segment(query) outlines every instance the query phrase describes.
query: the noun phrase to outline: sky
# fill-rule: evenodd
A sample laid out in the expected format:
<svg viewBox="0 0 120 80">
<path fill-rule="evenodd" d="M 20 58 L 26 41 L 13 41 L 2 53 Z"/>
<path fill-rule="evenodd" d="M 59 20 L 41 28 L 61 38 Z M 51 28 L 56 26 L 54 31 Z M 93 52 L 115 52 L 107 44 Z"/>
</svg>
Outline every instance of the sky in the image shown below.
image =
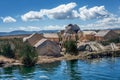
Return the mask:
<svg viewBox="0 0 120 80">
<path fill-rule="evenodd" d="M 66 25 L 71 24 L 77 24 L 82 29 L 80 30 L 89 29 L 107 29 L 120 28 L 120 0 L 0 0 L 0 32 L 8 32 L 16 30 L 34 31 L 45 30 L 60 30 L 64 29 Z"/>
</svg>

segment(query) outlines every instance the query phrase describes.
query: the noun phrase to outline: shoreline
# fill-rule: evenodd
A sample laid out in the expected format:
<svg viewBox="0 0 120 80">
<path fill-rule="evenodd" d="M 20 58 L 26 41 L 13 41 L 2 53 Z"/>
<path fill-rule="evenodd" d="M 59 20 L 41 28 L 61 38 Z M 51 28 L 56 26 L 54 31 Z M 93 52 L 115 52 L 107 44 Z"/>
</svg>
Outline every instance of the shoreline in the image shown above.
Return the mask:
<svg viewBox="0 0 120 80">
<path fill-rule="evenodd" d="M 79 54 L 77 55 L 72 55 L 66 54 L 63 56 L 59 57 L 45 56 L 40 56 L 39 55 L 38 60 L 36 64 L 42 64 L 55 62 L 65 60 L 76 60 L 74 59 L 81 60 L 86 60 L 97 59 L 107 57 L 120 57 L 120 50 L 117 50 L 113 51 L 109 51 L 95 52 L 79 52 Z M 3 56 L 0 56 L 0 67 L 4 67 L 15 66 L 19 66 L 23 65 L 20 61 L 20 60 L 13 59 L 7 58 Z"/>
</svg>

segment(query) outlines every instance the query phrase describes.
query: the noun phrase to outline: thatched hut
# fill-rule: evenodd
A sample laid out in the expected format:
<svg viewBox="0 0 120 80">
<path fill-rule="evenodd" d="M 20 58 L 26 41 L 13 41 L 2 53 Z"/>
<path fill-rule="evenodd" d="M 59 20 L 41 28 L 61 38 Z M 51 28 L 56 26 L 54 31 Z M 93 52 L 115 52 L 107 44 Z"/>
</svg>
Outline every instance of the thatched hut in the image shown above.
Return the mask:
<svg viewBox="0 0 120 80">
<path fill-rule="evenodd" d="M 120 36 L 112 30 L 102 30 L 98 32 L 95 36 L 96 40 L 99 41 L 105 41 L 118 38 Z"/>
<path fill-rule="evenodd" d="M 82 40 L 83 42 L 85 40 L 90 41 L 94 41 L 95 39 L 96 32 L 94 31 L 83 31 Z"/>
<path fill-rule="evenodd" d="M 44 38 L 48 39 L 49 40 L 53 41 L 57 43 L 59 43 L 59 37 L 57 33 L 47 33 L 43 34 Z"/>
<path fill-rule="evenodd" d="M 61 50 L 59 46 L 54 42 L 46 39 L 41 39 L 41 40 L 37 42 L 34 46 L 37 50 L 38 54 L 44 56 L 55 56 L 56 57 L 61 56 L 60 52 Z"/>
<path fill-rule="evenodd" d="M 26 42 L 26 40 L 29 44 L 30 42 L 30 45 L 36 48 L 38 54 L 44 56 L 61 56 L 60 52 L 61 50 L 59 46 L 55 41 L 51 41 L 51 40 L 45 38 L 42 34 L 35 33 L 31 35 L 22 39 L 24 40 L 22 41 Z"/>
</svg>

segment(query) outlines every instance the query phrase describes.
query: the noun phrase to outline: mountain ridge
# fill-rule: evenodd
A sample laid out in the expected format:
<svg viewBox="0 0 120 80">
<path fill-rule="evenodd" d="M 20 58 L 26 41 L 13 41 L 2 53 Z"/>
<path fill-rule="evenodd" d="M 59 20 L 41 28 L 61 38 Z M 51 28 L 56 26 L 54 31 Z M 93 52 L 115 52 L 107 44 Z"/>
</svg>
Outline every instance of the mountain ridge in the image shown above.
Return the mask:
<svg viewBox="0 0 120 80">
<path fill-rule="evenodd" d="M 22 35 L 26 34 L 39 33 L 56 33 L 60 30 L 47 30 L 35 31 L 30 31 L 18 30 L 14 30 L 16 31 L 6 32 L 0 32 L 0 36 L 4 36 L 15 35 Z"/>
</svg>

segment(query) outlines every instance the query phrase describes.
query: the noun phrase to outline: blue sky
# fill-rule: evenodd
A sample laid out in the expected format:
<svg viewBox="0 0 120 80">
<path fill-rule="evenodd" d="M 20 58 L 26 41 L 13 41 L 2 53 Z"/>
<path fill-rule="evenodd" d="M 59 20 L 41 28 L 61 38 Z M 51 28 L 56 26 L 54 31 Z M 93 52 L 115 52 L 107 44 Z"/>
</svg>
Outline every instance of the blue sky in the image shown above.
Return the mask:
<svg viewBox="0 0 120 80">
<path fill-rule="evenodd" d="M 32 31 L 32 30 L 36 31 L 43 30 L 49 30 L 64 29 L 64 27 L 70 23 L 79 25 L 81 29 L 99 29 L 116 28 L 120 28 L 120 0 L 79 0 L 0 0 L 0 32 L 7 32 L 15 30 L 23 30 Z"/>
</svg>

